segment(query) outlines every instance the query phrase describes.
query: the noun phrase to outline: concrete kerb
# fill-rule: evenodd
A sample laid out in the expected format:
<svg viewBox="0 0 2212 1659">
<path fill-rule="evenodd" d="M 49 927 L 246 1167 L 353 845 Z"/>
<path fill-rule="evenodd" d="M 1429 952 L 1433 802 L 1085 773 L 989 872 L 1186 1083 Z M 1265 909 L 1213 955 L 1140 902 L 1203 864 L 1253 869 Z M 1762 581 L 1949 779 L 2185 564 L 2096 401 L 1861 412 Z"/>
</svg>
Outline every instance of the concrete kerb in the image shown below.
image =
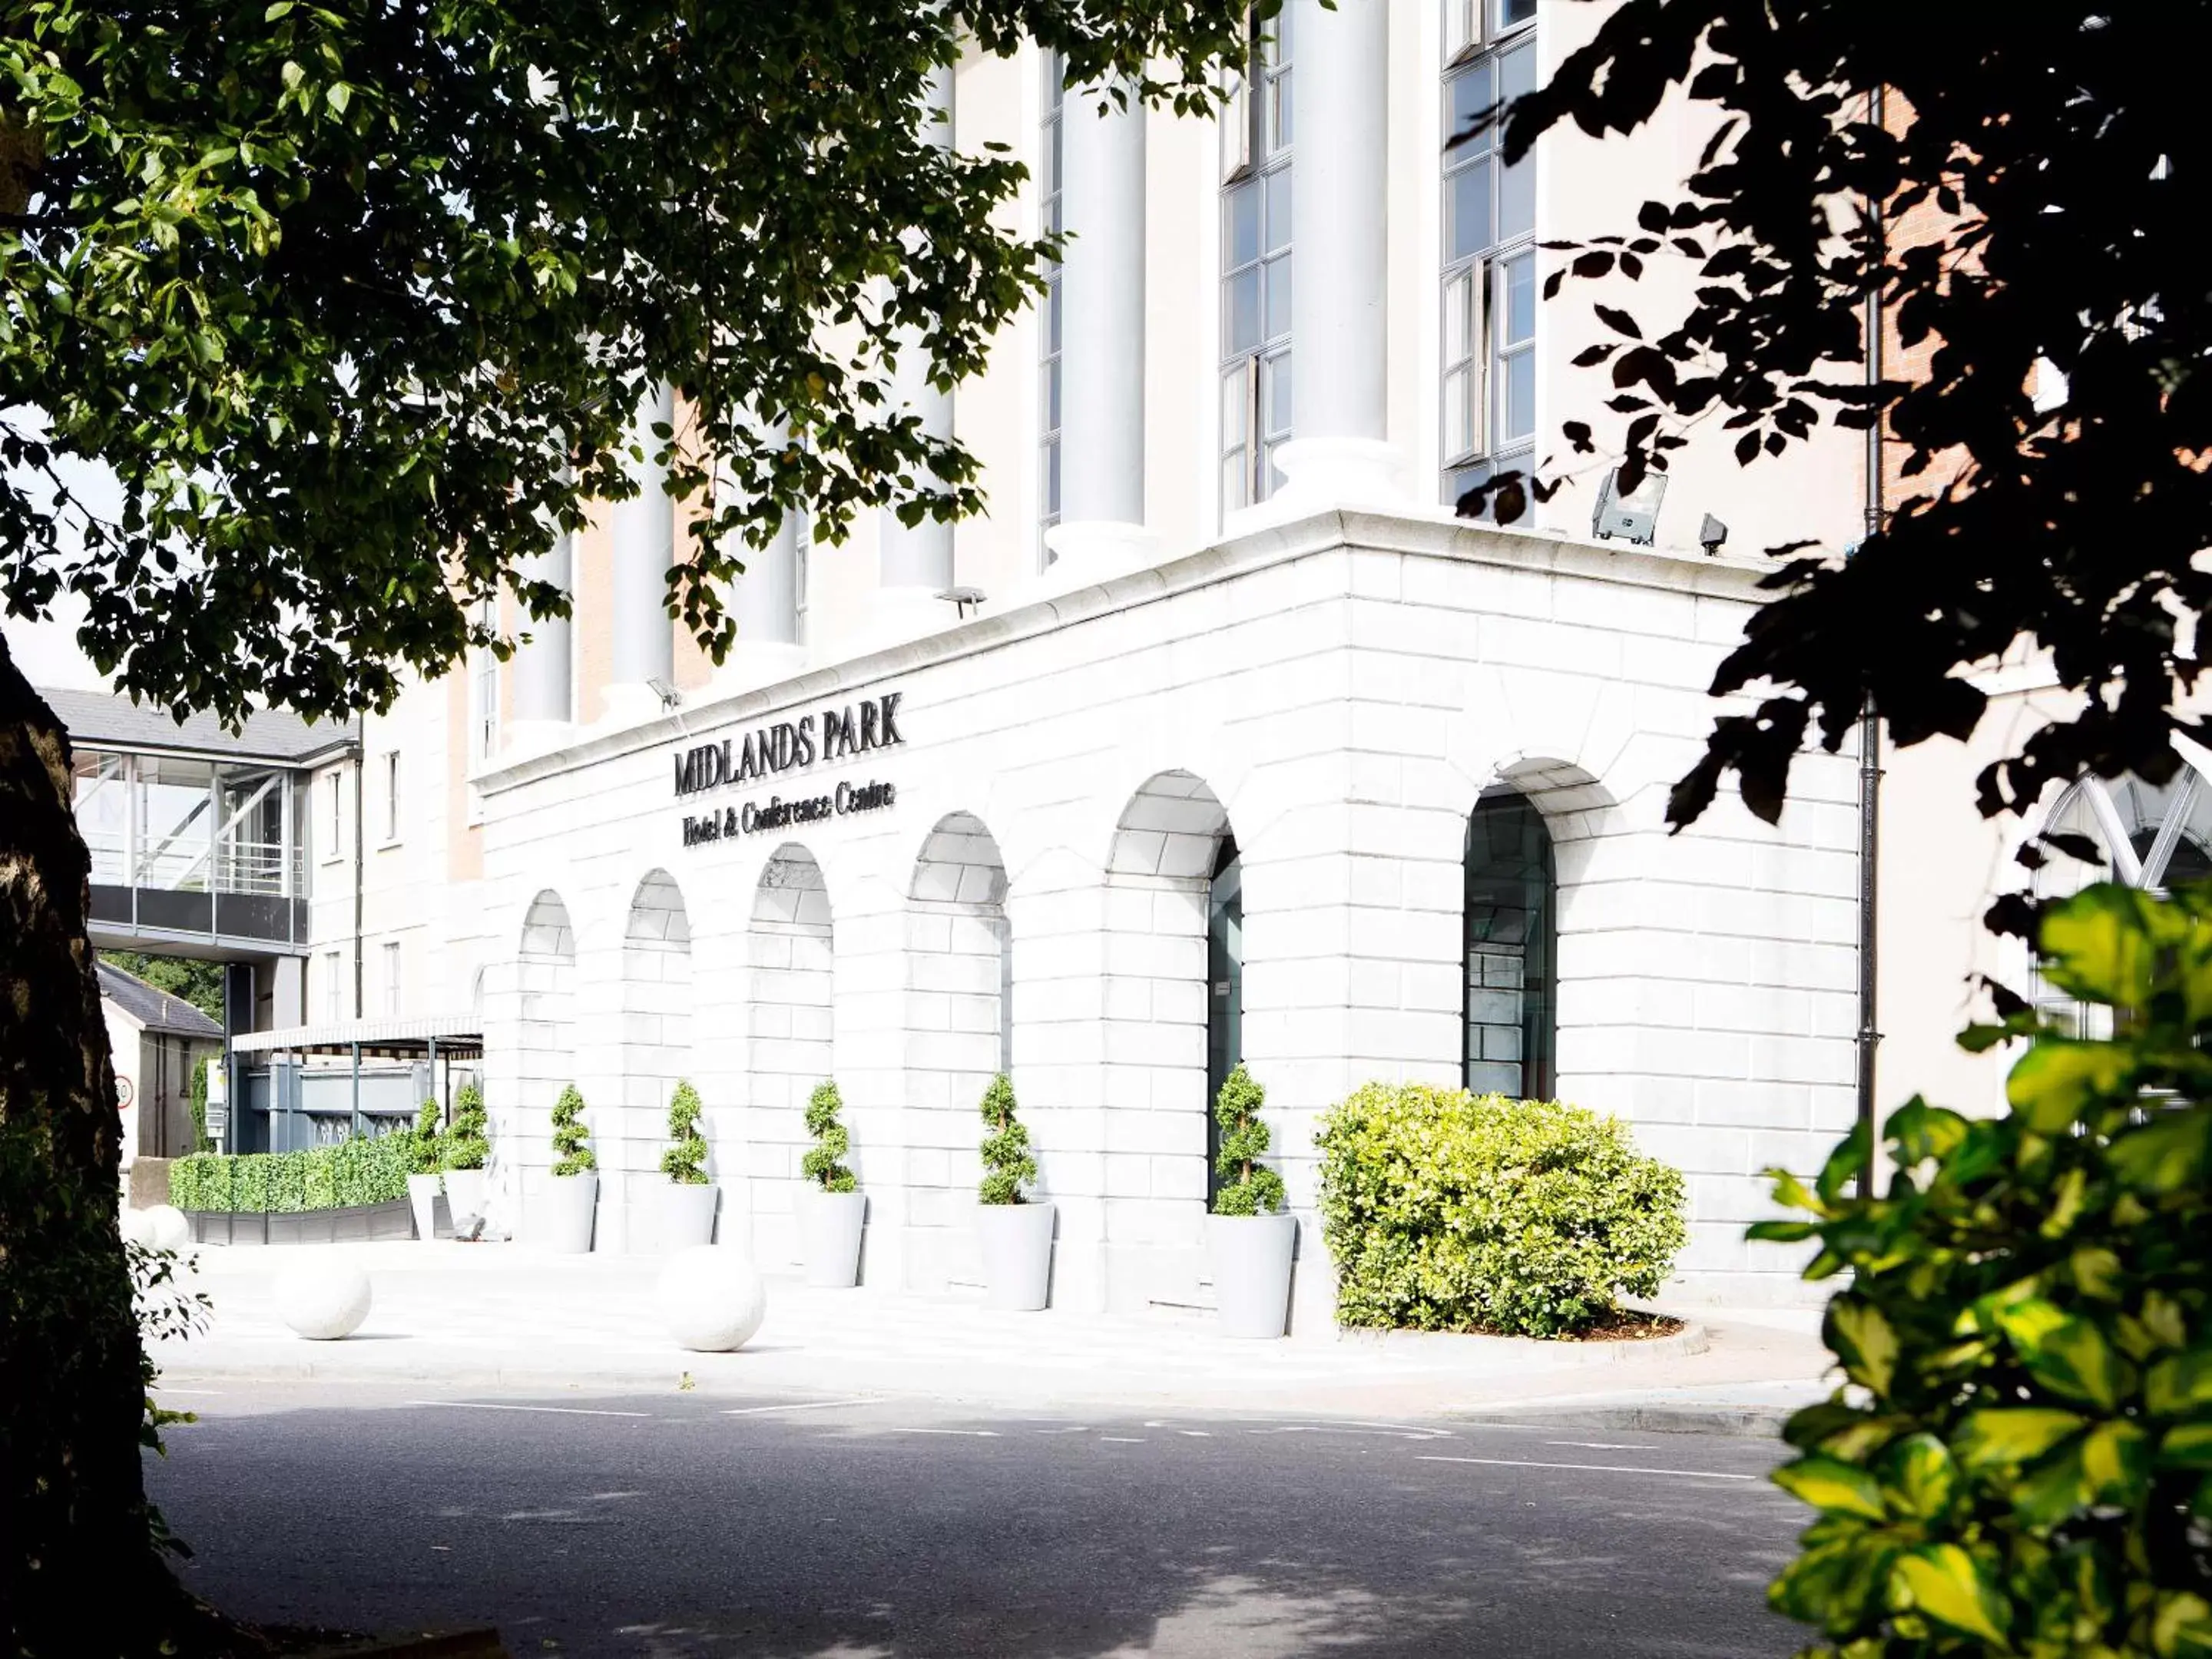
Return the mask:
<svg viewBox="0 0 2212 1659">
<path fill-rule="evenodd" d="M 1680 1329 L 1663 1336 L 1622 1340 L 1555 1340 L 1462 1333 L 1338 1328 L 1331 1340 L 1348 1345 L 1371 1345 L 1385 1351 L 1398 1349 L 1430 1357 L 1449 1352 L 1525 1357 L 1534 1362 L 1529 1370 L 1553 1370 L 1570 1367 L 1682 1358 L 1703 1353 L 1711 1346 L 1711 1332 L 1703 1322 L 1683 1318 Z"/>
</svg>

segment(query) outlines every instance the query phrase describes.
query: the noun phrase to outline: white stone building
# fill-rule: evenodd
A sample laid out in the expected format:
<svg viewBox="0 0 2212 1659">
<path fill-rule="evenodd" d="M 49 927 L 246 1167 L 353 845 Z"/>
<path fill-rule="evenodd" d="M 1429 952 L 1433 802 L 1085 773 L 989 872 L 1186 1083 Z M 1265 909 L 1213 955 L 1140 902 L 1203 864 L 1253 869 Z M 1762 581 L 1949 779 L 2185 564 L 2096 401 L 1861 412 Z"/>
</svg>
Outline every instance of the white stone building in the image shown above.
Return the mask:
<svg viewBox="0 0 2212 1659">
<path fill-rule="evenodd" d="M 1311 1132 L 1325 1109 L 1366 1079 L 1415 1079 L 1559 1096 L 1626 1116 L 1644 1147 L 1690 1173 L 1695 1218 L 1683 1293 L 1747 1301 L 1796 1298 L 1793 1261 L 1742 1243 L 1769 1165 L 1815 1163 L 1854 1111 L 1856 775 L 1850 758 L 1808 763 L 1778 832 L 1726 803 L 1672 837 L 1662 809 L 1716 713 L 1704 690 L 1753 602 L 1762 547 L 1804 537 L 1840 547 L 1860 523 L 1865 479 L 1853 436 L 1744 474 L 1723 447 L 1678 460 L 1649 547 L 1590 538 L 1602 456 L 1510 528 L 1455 520 L 1449 505 L 1481 469 L 1550 454 L 1559 424 L 1613 391 L 1567 361 L 1597 336 L 1583 292 L 1537 301 L 1553 240 L 1631 228 L 1637 203 L 1674 189 L 1705 136 L 1685 117 L 1606 149 L 1562 131 L 1516 170 L 1447 138 L 1466 112 L 1540 74 L 1593 27 L 1592 8 L 1561 3 L 1292 0 L 1266 76 L 1224 121 L 1100 113 L 1039 58 L 969 59 L 943 91 L 955 144 L 1012 144 L 1036 173 L 1025 214 L 1076 233 L 1052 305 L 1008 332 L 987 376 L 916 404 L 983 458 L 993 511 L 958 527 L 872 526 L 836 549 L 786 536 L 737 585 L 738 650 L 714 671 L 658 607 L 675 518 L 652 485 L 546 561 L 576 600 L 573 622 L 538 627 L 512 666 L 472 676 L 466 715 L 482 879 L 443 983 L 480 982 L 502 1218 L 528 1236 L 560 1086 L 581 1088 L 602 1165 L 601 1248 L 650 1248 L 665 1098 L 680 1077 L 702 1089 L 726 1238 L 789 1261 L 804 1097 L 825 1076 L 842 1085 L 870 1212 L 868 1281 L 927 1291 L 973 1281 L 978 1097 L 1010 1067 L 1059 1220 L 1054 1297 L 1065 1306 L 1204 1305 L 1209 1083 L 1241 1057 L 1261 1081 L 1302 1235 L 1297 1320 L 1310 1329 L 1328 1305 Z M 1640 302 L 1662 308 L 1679 273 L 1655 257 Z M 1717 556 L 1698 541 L 1708 513 L 1729 527 Z"/>
</svg>

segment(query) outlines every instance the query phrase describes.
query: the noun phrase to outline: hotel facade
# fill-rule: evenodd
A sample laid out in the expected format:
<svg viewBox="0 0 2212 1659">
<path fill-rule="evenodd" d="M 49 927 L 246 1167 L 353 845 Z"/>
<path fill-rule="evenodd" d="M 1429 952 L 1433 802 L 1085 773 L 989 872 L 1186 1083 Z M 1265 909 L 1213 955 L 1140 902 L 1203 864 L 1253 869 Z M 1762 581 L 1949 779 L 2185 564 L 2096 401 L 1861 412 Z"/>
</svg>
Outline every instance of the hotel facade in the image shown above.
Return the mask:
<svg viewBox="0 0 2212 1659">
<path fill-rule="evenodd" d="M 1705 690 L 1757 603 L 1769 545 L 1853 542 L 1869 493 L 1862 440 L 1832 433 L 1747 470 L 1709 434 L 1676 455 L 1662 497 L 1600 516 L 1613 457 L 1559 454 L 1564 420 L 1607 429 L 1609 377 L 1570 361 L 1601 337 L 1589 283 L 1540 298 L 1561 240 L 1632 230 L 1638 204 L 1675 194 L 1710 131 L 1684 106 L 1626 142 L 1555 131 L 1518 165 L 1451 136 L 1494 99 L 1535 83 L 1592 31 L 1603 8 L 1544 0 L 1291 0 L 1260 67 L 1218 120 L 1102 109 L 1040 55 L 969 58 L 940 83 L 933 112 L 954 145 L 1007 144 L 1031 167 L 1023 223 L 1073 234 L 1049 298 L 1006 332 L 984 376 L 910 403 L 983 460 L 989 513 L 955 526 L 872 522 L 835 547 L 791 525 L 732 588 L 738 645 L 714 666 L 661 608 L 679 515 L 654 475 L 544 559 L 574 615 L 532 625 L 514 659 L 411 688 L 306 782 L 311 942 L 268 969 L 257 1048 L 352 1031 L 473 1030 L 493 1125 L 494 1224 L 527 1239 L 551 1162 L 550 1109 L 564 1084 L 581 1089 L 602 1171 L 599 1248 L 653 1249 L 666 1100 L 680 1079 L 700 1089 L 725 1241 L 792 1261 L 804 1099 L 823 1078 L 840 1084 L 868 1212 L 866 1282 L 928 1292 L 979 1282 L 972 1224 L 985 1085 L 1009 1072 L 1058 1218 L 1052 1296 L 1063 1307 L 1206 1306 L 1211 1091 L 1238 1060 L 1260 1080 L 1300 1234 L 1294 1329 L 1325 1328 L 1333 1286 L 1318 1221 L 1315 1127 L 1332 1103 L 1372 1079 L 1565 1098 L 1626 1119 L 1642 1148 L 1686 1171 L 1693 1223 L 1674 1291 L 1686 1300 L 1802 1300 L 1796 1253 L 1745 1243 L 1773 1166 L 1814 1167 L 1854 1118 L 1859 970 L 1859 767 L 1850 752 L 1802 761 L 1778 828 L 1726 799 L 1675 836 L 1663 807 L 1720 709 Z M 1899 922 L 1886 1058 L 1939 1055 L 1966 998 L 1963 933 L 1986 882 Z M 1895 776 L 1885 825 L 1941 840 L 1949 865 L 1986 848 L 1955 752 Z M 1453 503 L 1488 471 L 1547 461 L 1564 486 L 1507 525 L 1457 518 Z M 1688 263 L 1656 252 L 1628 303 L 1656 317 L 1687 299 Z"/>
</svg>

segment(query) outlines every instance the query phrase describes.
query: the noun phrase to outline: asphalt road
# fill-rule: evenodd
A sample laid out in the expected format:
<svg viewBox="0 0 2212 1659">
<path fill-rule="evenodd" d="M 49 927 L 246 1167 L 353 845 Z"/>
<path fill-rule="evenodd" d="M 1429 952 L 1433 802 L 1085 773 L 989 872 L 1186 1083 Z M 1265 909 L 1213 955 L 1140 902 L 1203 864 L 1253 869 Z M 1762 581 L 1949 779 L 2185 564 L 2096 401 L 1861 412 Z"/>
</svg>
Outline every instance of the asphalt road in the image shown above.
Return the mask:
<svg viewBox="0 0 2212 1659">
<path fill-rule="evenodd" d="M 641 1659 L 1185 1656 L 1280 1659 L 1294 1655 L 1586 1656 L 1788 1655 L 1804 1634 L 1765 1611 L 1762 1586 L 1788 1558 L 1805 1511 L 1764 1480 L 1776 1450 L 1764 1441 L 1539 1427 L 981 1413 L 905 1402 L 822 1403 L 684 1394 L 620 1399 L 429 1394 L 301 1384 L 164 1393 L 202 1421 L 170 1431 L 168 1458 L 148 1463 L 152 1493 L 197 1554 L 181 1571 L 196 1591 L 240 1617 L 362 1630 L 496 1623 L 516 1659 L 554 1654 Z"/>
</svg>

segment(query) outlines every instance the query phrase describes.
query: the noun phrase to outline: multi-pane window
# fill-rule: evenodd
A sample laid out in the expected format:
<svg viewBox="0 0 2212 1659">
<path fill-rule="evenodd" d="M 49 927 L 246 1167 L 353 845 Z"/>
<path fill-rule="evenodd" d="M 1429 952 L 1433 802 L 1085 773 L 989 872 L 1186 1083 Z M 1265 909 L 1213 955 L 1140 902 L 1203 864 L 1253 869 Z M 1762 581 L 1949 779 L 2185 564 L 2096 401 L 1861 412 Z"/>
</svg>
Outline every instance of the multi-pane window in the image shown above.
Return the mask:
<svg viewBox="0 0 2212 1659">
<path fill-rule="evenodd" d="M 402 1011 L 402 946 L 398 941 L 385 943 L 382 951 L 384 970 L 384 1012 L 387 1017 L 397 1017 Z"/>
<path fill-rule="evenodd" d="M 1444 81 L 1442 492 L 1447 505 L 1500 471 L 1528 472 L 1535 428 L 1535 167 L 1533 155 L 1508 167 L 1502 158 L 1503 125 L 1480 122 L 1486 112 L 1533 89 L 1536 78 L 1534 0 L 1446 0 L 1447 66 Z"/>
<path fill-rule="evenodd" d="M 1062 272 L 1056 260 L 1049 267 L 1042 312 L 1040 385 L 1040 434 L 1041 532 L 1059 523 L 1061 513 Z M 1054 234 L 1063 229 L 1063 121 L 1065 60 L 1058 51 L 1045 53 L 1043 111 L 1040 139 L 1042 231 Z M 1048 547 L 1042 553 L 1042 562 L 1050 563 L 1054 556 Z"/>
<path fill-rule="evenodd" d="M 401 834 L 401 754 L 397 750 L 386 752 L 383 757 L 383 814 L 382 839 L 387 842 L 398 841 Z"/>
<path fill-rule="evenodd" d="M 1290 13 L 1285 8 L 1255 45 L 1251 80 L 1239 82 L 1222 119 L 1224 185 L 1222 196 L 1221 501 L 1224 513 L 1267 499 L 1281 483 L 1273 461 L 1277 447 L 1291 434 L 1291 95 Z"/>
<path fill-rule="evenodd" d="M 343 773 L 335 769 L 323 775 L 321 825 L 324 842 L 320 855 L 325 862 L 343 857 Z"/>
<path fill-rule="evenodd" d="M 327 952 L 322 958 L 324 972 L 325 1014 L 326 1020 L 336 1021 L 342 1018 L 342 981 L 341 956 L 337 952 Z"/>
<path fill-rule="evenodd" d="M 1517 792 L 1498 787 L 1485 793 L 1468 820 L 1464 862 L 1464 1086 L 1476 1093 L 1498 1093 L 1517 1098 L 1547 1098 L 1555 1088 L 1557 884 L 1552 842 L 1540 811 Z"/>
<path fill-rule="evenodd" d="M 488 648 L 476 651 L 471 667 L 471 696 L 475 760 L 479 763 L 489 763 L 496 757 L 499 738 L 499 659 Z M 496 617 L 488 601 L 480 610 L 478 621 L 488 629 L 495 625 Z"/>
</svg>

